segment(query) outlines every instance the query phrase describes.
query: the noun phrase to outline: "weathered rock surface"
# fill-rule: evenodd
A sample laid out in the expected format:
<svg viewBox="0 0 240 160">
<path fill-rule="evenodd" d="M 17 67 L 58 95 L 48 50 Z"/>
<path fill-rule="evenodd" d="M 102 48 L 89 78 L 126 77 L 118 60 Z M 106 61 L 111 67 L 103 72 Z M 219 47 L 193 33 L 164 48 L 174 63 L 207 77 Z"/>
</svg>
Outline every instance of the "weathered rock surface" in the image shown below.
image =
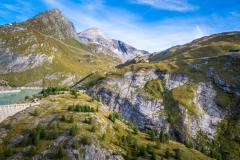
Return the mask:
<svg viewBox="0 0 240 160">
<path fill-rule="evenodd" d="M 209 138 L 210 136 L 212 139 L 215 134 L 216 130 L 216 126 L 224 117 L 224 113 L 220 109 L 215 102 L 216 92 L 211 84 L 212 83 L 199 83 L 199 84 L 196 91 L 196 96 L 194 100 L 200 112 L 200 115 L 199 126 L 202 131 L 208 134 Z"/>
<path fill-rule="evenodd" d="M 116 77 L 112 79 L 110 78 L 104 81 L 104 85 L 97 86 L 93 88 L 88 91 L 89 94 L 95 97 L 99 97 L 102 102 L 110 107 L 110 109 L 121 113 L 123 117 L 134 122 L 134 123 L 138 124 L 139 128 L 143 129 L 144 128 L 150 128 L 157 125 L 157 128 L 168 128 L 168 124 L 167 124 L 165 116 L 158 116 L 164 112 L 163 102 L 160 100 L 153 99 L 149 97 L 138 91 L 138 89 L 143 88 L 146 82 L 151 80 L 156 79 L 161 75 L 154 70 L 145 71 L 141 69 L 138 73 L 128 72 L 121 77 L 116 78 Z M 104 87 L 105 84 L 108 87 Z"/>
<path fill-rule="evenodd" d="M 85 144 L 80 145 L 78 148 L 74 148 L 72 147 L 74 142 L 80 142 L 81 140 L 82 139 L 78 136 L 76 136 L 68 142 L 66 152 L 67 152 L 67 156 L 72 160 L 109 160 L 123 160 L 123 157 L 119 155 L 114 155 L 112 154 L 107 150 L 99 146 L 101 145 L 98 144 L 89 144 L 83 145 Z"/>
<path fill-rule="evenodd" d="M 165 88 L 169 90 L 171 90 L 178 87 L 183 85 L 187 83 L 188 82 L 188 78 L 187 75 L 180 73 L 173 73 L 171 74 L 165 74 L 164 78 Z"/>
<path fill-rule="evenodd" d="M 4 74 L 11 72 L 21 72 L 38 67 L 45 63 L 46 62 L 52 63 L 53 57 L 54 56 L 48 56 L 45 54 L 31 54 L 23 56 L 12 52 L 7 49 L 0 49 L 0 72 Z"/>
<path fill-rule="evenodd" d="M 217 129 L 216 127 L 219 122 L 224 118 L 225 114 L 217 105 L 214 100 L 216 96 L 216 92 L 213 88 L 212 84 L 210 83 L 201 83 L 203 82 L 199 83 L 195 92 L 194 102 L 196 107 L 197 115 L 195 113 L 195 115 L 191 113 L 185 108 L 183 106 L 179 105 L 180 111 L 182 118 L 184 126 L 187 128 L 189 133 L 195 138 L 196 138 L 198 132 L 200 131 L 207 134 L 209 138 L 214 138 Z"/>
<path fill-rule="evenodd" d="M 154 99 L 139 91 L 140 91 L 149 80 L 162 79 L 164 83 L 164 86 L 168 91 L 186 84 L 189 80 L 187 75 L 180 73 L 163 74 L 162 72 L 157 72 L 154 70 L 141 70 L 135 73 L 131 72 L 126 73 L 121 77 L 109 77 L 103 80 L 99 83 L 88 90 L 88 94 L 98 98 L 111 109 L 122 114 L 123 117 L 136 123 L 141 129 L 156 127 L 158 131 L 162 129 L 167 132 L 179 136 L 179 139 L 183 140 L 189 136 L 196 138 L 197 133 L 201 131 L 207 134 L 209 138 L 213 138 L 216 132 L 216 125 L 224 118 L 224 114 L 215 103 L 216 92 L 211 83 L 199 83 L 195 91 L 195 95 L 193 100 L 196 112 L 196 115 L 189 111 L 186 107 L 179 104 L 175 106 L 169 106 L 174 108 L 175 112 L 179 113 L 180 116 L 176 124 L 171 124 L 168 120 L 167 109 L 163 102 L 164 99 Z"/>
<path fill-rule="evenodd" d="M 225 92 L 232 93 L 238 96 L 240 96 L 240 89 L 238 84 L 238 86 L 234 86 L 229 84 L 222 78 L 221 77 L 215 70 L 214 68 L 209 68 L 207 74 L 207 75 L 213 79 L 214 84 L 215 84 L 220 88 L 224 90 Z"/>
</svg>

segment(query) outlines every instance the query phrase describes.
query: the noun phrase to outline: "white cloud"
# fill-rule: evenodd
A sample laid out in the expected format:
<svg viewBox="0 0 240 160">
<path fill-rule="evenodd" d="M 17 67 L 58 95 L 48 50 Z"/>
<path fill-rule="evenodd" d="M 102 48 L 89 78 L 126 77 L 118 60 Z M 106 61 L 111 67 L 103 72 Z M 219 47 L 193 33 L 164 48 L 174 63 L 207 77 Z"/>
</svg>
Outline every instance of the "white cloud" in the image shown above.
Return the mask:
<svg viewBox="0 0 240 160">
<path fill-rule="evenodd" d="M 177 45 L 186 43 L 194 39 L 208 34 L 208 28 L 204 26 L 193 23 L 192 20 L 185 20 L 173 19 L 167 20 L 151 23 L 145 23 L 138 14 L 136 15 L 126 10 L 122 9 L 115 8 L 107 6 L 102 1 L 98 0 L 92 1 L 84 1 L 84 3 L 74 3 L 69 1 L 59 0 L 43 0 L 51 7 L 56 7 L 63 11 L 64 14 L 73 21 L 76 27 L 77 31 L 81 31 L 87 28 L 92 27 L 97 27 L 101 29 L 111 37 L 117 39 L 121 40 L 139 49 L 143 49 L 152 52 L 159 51 Z"/>
<path fill-rule="evenodd" d="M 131 0 L 135 3 L 146 5 L 152 6 L 152 7 L 165 10 L 177 11 L 182 12 L 187 11 L 191 11 L 197 9 L 197 7 L 192 5 L 187 2 L 187 0 Z"/>
</svg>

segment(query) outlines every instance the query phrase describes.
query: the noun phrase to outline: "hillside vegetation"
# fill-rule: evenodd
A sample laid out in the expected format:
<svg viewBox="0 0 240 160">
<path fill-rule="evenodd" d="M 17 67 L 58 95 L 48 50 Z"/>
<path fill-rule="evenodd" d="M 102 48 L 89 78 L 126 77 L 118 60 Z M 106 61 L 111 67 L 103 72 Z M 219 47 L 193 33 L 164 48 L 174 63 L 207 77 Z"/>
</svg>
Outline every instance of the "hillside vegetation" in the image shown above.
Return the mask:
<svg viewBox="0 0 240 160">
<path fill-rule="evenodd" d="M 179 159 L 190 160 L 193 158 L 197 160 L 205 160 L 209 158 L 197 151 L 174 141 L 163 138 L 163 136 L 158 137 L 152 129 L 145 133 L 140 132 L 134 124 L 121 118 L 117 113 L 111 112 L 99 102 L 84 94 L 66 91 L 54 90 L 50 89 L 43 93 L 47 97 L 42 99 L 41 103 L 38 107 L 30 108 L 4 121 L 0 126 L 1 130 L 0 157 L 3 159 L 7 158 L 30 159 L 32 156 L 39 160 L 44 154 L 44 158 L 53 159 L 69 159 L 73 155 L 81 157 L 93 156 L 108 157 L 122 157 L 128 159 Z M 95 152 L 89 152 L 88 148 L 92 148 Z"/>
</svg>

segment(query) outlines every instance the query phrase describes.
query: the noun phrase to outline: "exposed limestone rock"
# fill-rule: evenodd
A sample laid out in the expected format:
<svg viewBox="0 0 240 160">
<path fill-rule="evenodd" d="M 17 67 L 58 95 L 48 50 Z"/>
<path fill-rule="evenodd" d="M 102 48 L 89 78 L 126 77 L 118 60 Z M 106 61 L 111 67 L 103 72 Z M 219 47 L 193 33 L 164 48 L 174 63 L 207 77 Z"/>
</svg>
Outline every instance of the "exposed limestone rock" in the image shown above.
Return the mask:
<svg viewBox="0 0 240 160">
<path fill-rule="evenodd" d="M 196 96 L 194 100 L 197 105 L 199 110 L 201 114 L 199 125 L 200 129 L 205 132 L 208 133 L 209 137 L 213 137 L 215 134 L 216 129 L 216 125 L 223 119 L 224 115 L 224 114 L 216 104 L 214 100 L 216 96 L 216 92 L 211 84 L 212 83 L 199 83 L 199 84 L 196 91 Z"/>
<path fill-rule="evenodd" d="M 76 78 L 76 76 L 71 74 L 68 74 L 66 79 L 64 79 L 61 83 L 62 87 L 64 85 L 73 85 L 74 82 Z"/>
<path fill-rule="evenodd" d="M 235 86 L 230 86 L 232 85 L 226 84 L 228 83 L 223 80 L 225 79 L 222 79 L 220 75 L 213 69 L 215 68 L 209 68 L 208 72 L 207 73 L 208 76 L 211 77 L 212 77 L 214 84 L 215 84 L 226 92 L 232 93 L 238 96 L 240 96 L 240 91 L 239 87 Z"/>
<path fill-rule="evenodd" d="M 162 100 L 158 100 L 150 98 L 137 90 L 143 88 L 146 82 L 151 80 L 156 79 L 160 76 L 155 70 L 151 70 L 145 71 L 146 70 L 141 70 L 136 73 L 128 72 L 121 77 L 107 78 L 103 83 L 102 87 L 97 86 L 93 88 L 88 91 L 89 94 L 95 97 L 99 97 L 102 102 L 107 105 L 113 110 L 121 113 L 125 118 L 134 122 L 142 129 L 145 128 L 150 128 L 153 126 L 157 126 L 158 129 L 163 128 L 168 129 L 168 124 L 166 121 L 166 116 L 164 116 L 164 109 L 163 105 Z"/>
<path fill-rule="evenodd" d="M 28 30 L 26 28 L 17 26 L 13 28 L 10 32 L 15 32 Z"/>
<path fill-rule="evenodd" d="M 52 63 L 53 57 L 54 56 L 48 56 L 44 54 L 31 54 L 24 56 L 18 55 L 20 54 L 16 54 L 6 49 L 0 49 L 0 72 L 4 74 L 11 72 L 21 72 L 38 67 L 45 63 L 46 62 Z"/>
<path fill-rule="evenodd" d="M 161 72 L 157 72 L 154 70 L 141 70 L 136 73 L 130 72 L 125 73 L 122 77 L 109 77 L 103 80 L 97 85 L 90 88 L 87 92 L 94 97 L 98 98 L 111 109 L 122 114 L 123 117 L 136 123 L 140 129 L 156 127 L 159 130 L 163 129 L 167 132 L 173 133 L 174 135 L 178 134 L 179 138 L 183 140 L 189 136 L 195 139 L 198 131 L 203 131 L 211 138 L 213 138 L 216 132 L 216 125 L 224 118 L 225 114 L 217 105 L 215 102 L 216 92 L 211 84 L 212 83 L 199 83 L 196 89 L 193 101 L 197 113 L 192 113 L 185 107 L 179 104 L 171 107 L 175 107 L 174 111 L 179 112 L 180 116 L 177 124 L 169 124 L 165 106 L 164 107 L 162 99 L 155 99 L 151 98 L 138 90 L 141 89 L 145 86 L 146 82 L 152 80 L 160 78 L 160 79 L 164 79 L 165 88 L 169 90 L 176 88 L 185 84 L 189 81 L 187 75 L 179 73 L 165 74 L 165 75 Z"/>
<path fill-rule="evenodd" d="M 199 83 L 199 84 L 196 90 L 194 101 L 198 114 L 196 115 L 191 114 L 186 108 L 180 105 L 179 106 L 182 119 L 184 125 L 188 130 L 188 132 L 194 137 L 192 138 L 196 138 L 198 131 L 201 131 L 207 134 L 209 138 L 214 138 L 216 131 L 216 125 L 223 119 L 225 114 L 223 112 L 216 104 L 214 100 L 216 95 L 216 92 L 211 84 L 212 83 Z"/>
<path fill-rule="evenodd" d="M 187 83 L 188 82 L 188 78 L 187 75 L 180 73 L 173 73 L 171 74 L 165 74 L 164 78 L 165 88 L 169 90 L 171 90 L 178 87 L 183 85 Z"/>
<path fill-rule="evenodd" d="M 66 152 L 67 152 L 67 156 L 72 160 L 82 160 L 80 159 L 89 160 L 123 160 L 123 157 L 119 155 L 113 155 L 108 151 L 105 149 L 101 148 L 99 144 L 96 144 L 82 145 L 78 148 L 76 149 L 72 148 L 73 143 L 81 140 L 82 139 L 78 136 L 76 137 L 75 137 L 71 140 L 68 142 Z M 83 151 L 85 152 L 82 152 Z"/>
</svg>

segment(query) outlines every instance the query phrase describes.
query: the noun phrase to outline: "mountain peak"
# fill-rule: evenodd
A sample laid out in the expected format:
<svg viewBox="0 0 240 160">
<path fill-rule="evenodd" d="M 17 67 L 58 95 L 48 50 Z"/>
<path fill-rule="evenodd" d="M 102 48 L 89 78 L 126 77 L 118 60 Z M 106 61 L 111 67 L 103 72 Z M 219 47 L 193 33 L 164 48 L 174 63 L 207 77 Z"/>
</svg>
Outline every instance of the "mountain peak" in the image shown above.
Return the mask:
<svg viewBox="0 0 240 160">
<path fill-rule="evenodd" d="M 109 37 L 103 32 L 98 28 L 93 27 L 95 28 L 90 28 L 83 31 L 79 33 L 78 34 L 79 41 L 86 44 L 93 43 L 97 44 L 103 47 L 108 49 L 114 53 L 119 58 L 124 61 L 146 54 L 148 54 L 148 52 L 146 51 L 139 50 L 119 40 L 112 39 Z M 102 49 L 98 49 L 101 50 L 102 52 Z"/>
<path fill-rule="evenodd" d="M 75 30 L 74 26 L 63 14 L 59 9 L 55 8 L 41 13 L 35 16 L 27 21 L 28 24 L 35 29 L 36 29 L 45 34 L 50 35 L 61 40 L 71 38 L 73 37 L 77 37 L 77 34 Z"/>
<path fill-rule="evenodd" d="M 90 28 L 89 28 L 79 33 L 78 34 L 79 37 L 86 37 L 92 39 L 101 39 L 99 38 L 104 39 L 110 39 L 105 33 L 98 28 L 94 27 Z"/>
</svg>

